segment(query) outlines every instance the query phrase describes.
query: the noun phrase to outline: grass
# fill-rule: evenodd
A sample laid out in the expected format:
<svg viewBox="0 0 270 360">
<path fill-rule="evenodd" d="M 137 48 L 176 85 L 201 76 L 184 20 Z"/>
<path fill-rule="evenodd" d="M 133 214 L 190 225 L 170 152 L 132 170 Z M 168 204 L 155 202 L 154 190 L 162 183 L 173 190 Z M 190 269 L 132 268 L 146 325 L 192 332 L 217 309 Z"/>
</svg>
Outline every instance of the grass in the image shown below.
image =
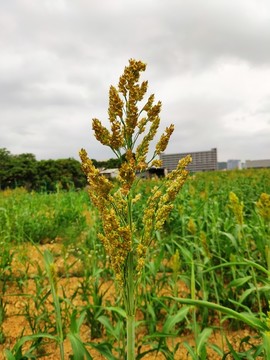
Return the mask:
<svg viewBox="0 0 270 360">
<path fill-rule="evenodd" d="M 262 193 L 270 194 L 270 169 L 195 174 L 191 177 L 177 197 L 174 208 L 162 232 L 157 232 L 155 246 L 149 249 L 148 260 L 142 276 L 142 290 L 137 299 L 137 360 L 155 352 L 161 354 L 167 359 L 175 359 L 183 346 L 193 359 L 206 359 L 211 348 L 222 359 L 254 358 L 267 359 L 269 339 L 267 333 L 270 289 L 269 274 L 270 223 L 259 210 L 258 202 Z M 0 271 L 0 338 L 11 359 L 26 350 L 24 340 L 31 343 L 27 348 L 35 357 L 42 353 L 48 339 L 60 344 L 62 359 L 66 340 L 70 341 L 74 359 L 79 348 L 81 356 L 93 356 L 93 351 L 97 351 L 106 359 L 124 359 L 123 347 L 124 335 L 122 326 L 124 317 L 117 291 L 112 284 L 113 273 L 104 266 L 107 261 L 103 248 L 97 238 L 97 232 L 101 230 L 100 220 L 85 191 L 59 191 L 55 194 L 29 193 L 22 189 L 0 192 L 0 240 L 1 244 Z M 24 311 L 17 313 L 30 325 L 21 331 L 21 342 L 12 348 L 8 344 L 4 325 L 8 320 L 6 302 L 19 293 L 24 303 Z M 253 329 L 257 340 L 244 335 L 239 349 L 226 338 L 226 330 L 242 329 L 246 326 Z M 47 271 L 40 261 L 28 257 L 22 250 L 28 244 L 36 244 L 39 248 L 53 251 L 53 258 L 46 252 Z M 144 207 L 149 190 L 160 180 L 146 180 L 140 184 L 141 199 L 136 203 L 135 216 Z M 49 286 L 48 276 L 52 284 L 52 263 L 55 267 L 59 289 L 51 296 L 53 285 Z M 243 219 L 242 224 L 237 215 L 237 208 L 230 200 L 230 192 L 235 193 Z M 211 332 L 221 331 L 224 341 L 218 345 L 211 340 Z M 63 283 L 69 279 L 79 279 L 72 291 L 67 291 Z M 197 341 L 184 343 L 180 338 L 195 333 Z M 19 258 L 22 264 L 19 273 L 14 271 L 14 261 Z M 33 294 L 26 289 L 34 283 L 37 291 Z M 84 339 L 82 331 L 87 326 L 89 337 Z"/>
</svg>

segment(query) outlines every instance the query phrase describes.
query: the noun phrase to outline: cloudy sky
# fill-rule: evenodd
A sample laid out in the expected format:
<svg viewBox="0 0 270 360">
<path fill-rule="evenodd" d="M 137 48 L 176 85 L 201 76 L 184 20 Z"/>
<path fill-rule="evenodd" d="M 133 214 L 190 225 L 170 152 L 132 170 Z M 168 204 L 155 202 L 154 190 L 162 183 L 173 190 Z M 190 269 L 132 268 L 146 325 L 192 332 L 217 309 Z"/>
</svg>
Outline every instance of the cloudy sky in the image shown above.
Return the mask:
<svg viewBox="0 0 270 360">
<path fill-rule="evenodd" d="M 108 88 L 111 84 L 117 85 L 119 77 L 130 58 L 140 59 L 148 64 L 143 78 L 149 80 L 149 93 L 155 93 L 157 100 L 162 100 L 161 130 L 171 123 L 175 123 L 175 131 L 166 153 L 208 150 L 217 146 L 219 162 L 231 159 L 270 159 L 270 0 L 165 0 L 0 0 L 0 148 L 6 147 L 12 154 L 33 153 L 38 159 L 78 157 L 78 150 L 82 147 L 86 148 L 90 157 L 101 160 L 113 157 L 109 149 L 105 149 L 92 137 L 91 120 L 94 116 L 107 123 Z"/>
</svg>

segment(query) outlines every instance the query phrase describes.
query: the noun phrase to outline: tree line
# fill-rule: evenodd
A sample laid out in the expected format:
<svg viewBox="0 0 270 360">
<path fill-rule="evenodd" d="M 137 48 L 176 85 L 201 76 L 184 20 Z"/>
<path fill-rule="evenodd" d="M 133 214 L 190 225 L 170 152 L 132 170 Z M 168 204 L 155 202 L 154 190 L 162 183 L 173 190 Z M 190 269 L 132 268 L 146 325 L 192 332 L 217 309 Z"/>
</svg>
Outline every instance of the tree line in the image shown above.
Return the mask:
<svg viewBox="0 0 270 360">
<path fill-rule="evenodd" d="M 0 148 L 0 189 L 3 190 L 9 188 L 24 187 L 30 190 L 41 191 L 54 191 L 59 187 L 68 191 L 71 188 L 83 188 L 86 184 L 86 179 L 81 169 L 81 163 L 73 158 L 51 160 L 37 160 L 34 154 L 28 153 L 14 155 L 5 148 Z M 94 165 L 99 168 L 114 168 L 119 167 L 119 160 L 115 159 L 110 159 L 106 161 L 98 161 L 94 159 L 92 160 Z"/>
</svg>

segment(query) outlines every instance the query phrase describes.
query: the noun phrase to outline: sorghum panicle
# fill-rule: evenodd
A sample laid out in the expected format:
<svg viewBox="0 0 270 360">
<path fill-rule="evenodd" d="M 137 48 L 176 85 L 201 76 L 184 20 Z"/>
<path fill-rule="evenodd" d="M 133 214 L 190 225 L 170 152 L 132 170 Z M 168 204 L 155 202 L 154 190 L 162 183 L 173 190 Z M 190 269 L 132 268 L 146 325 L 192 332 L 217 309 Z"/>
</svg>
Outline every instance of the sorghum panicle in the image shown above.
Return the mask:
<svg viewBox="0 0 270 360">
<path fill-rule="evenodd" d="M 243 225 L 244 220 L 243 215 L 243 210 L 244 206 L 242 201 L 241 203 L 239 199 L 237 196 L 234 192 L 230 192 L 229 197 L 229 202 L 230 202 L 229 206 L 233 212 L 237 222 L 239 225 Z"/>
<path fill-rule="evenodd" d="M 149 161 L 149 145 L 157 133 L 160 121 L 161 102 L 154 103 L 154 94 L 150 95 L 145 104 L 139 107 L 139 103 L 147 93 L 148 81 L 139 82 L 141 72 L 145 71 L 147 65 L 142 62 L 131 59 L 123 74 L 119 79 L 118 88 L 111 86 L 109 92 L 109 104 L 108 113 L 110 125 L 110 131 L 97 119 L 93 119 L 92 126 L 96 139 L 102 144 L 109 147 L 122 162 L 119 171 L 118 182 L 112 183 L 97 170 L 83 148 L 80 152 L 83 170 L 86 174 L 89 186 L 88 191 L 93 204 L 98 208 L 103 226 L 103 233 L 99 237 L 104 246 L 112 267 L 121 285 L 125 282 L 125 272 L 128 255 L 132 252 L 135 262 L 134 271 L 139 275 L 144 265 L 147 249 L 153 239 L 156 230 L 160 230 L 173 207 L 172 203 L 189 175 L 186 167 L 191 160 L 190 156 L 179 161 L 178 167 L 166 177 L 161 186 L 153 188 L 139 220 L 143 225 L 142 231 L 138 231 L 134 222 L 132 208 L 139 198 L 139 194 L 136 193 L 136 186 L 138 182 L 137 173 L 145 170 L 150 166 L 161 166 L 162 162 L 155 157 L 165 150 L 174 129 L 173 124 L 167 127 L 157 143 L 154 151 Z M 140 144 L 136 144 L 140 138 Z"/>
<path fill-rule="evenodd" d="M 259 214 L 266 222 L 269 221 L 270 221 L 270 195 L 266 193 L 262 193 L 260 196 L 259 200 L 256 202 L 256 206 Z"/>
</svg>

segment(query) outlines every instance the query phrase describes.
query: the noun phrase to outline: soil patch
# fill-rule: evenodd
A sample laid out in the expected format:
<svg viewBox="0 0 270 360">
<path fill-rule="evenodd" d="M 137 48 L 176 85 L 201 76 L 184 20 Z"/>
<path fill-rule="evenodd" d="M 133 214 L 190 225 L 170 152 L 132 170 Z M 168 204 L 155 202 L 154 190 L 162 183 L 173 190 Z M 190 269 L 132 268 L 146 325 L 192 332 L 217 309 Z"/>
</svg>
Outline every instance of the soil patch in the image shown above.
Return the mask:
<svg viewBox="0 0 270 360">
<path fill-rule="evenodd" d="M 6 340 L 0 346 L 0 360 L 5 360 L 4 349 L 11 349 L 22 336 L 32 334 L 35 326 L 41 331 L 52 331 L 49 324 L 51 318 L 51 326 L 54 326 L 54 311 L 48 283 L 45 273 L 43 255 L 44 250 L 49 249 L 54 255 L 57 272 L 59 295 L 68 300 L 66 308 L 62 303 L 64 319 L 68 328 L 71 308 L 84 306 L 85 302 L 79 294 L 79 290 L 82 279 L 80 275 L 83 273 L 83 264 L 73 255 L 66 250 L 60 242 L 52 244 L 47 243 L 36 247 L 29 245 L 25 245 L 16 249 L 13 259 L 8 281 L 1 284 L 3 291 L 2 299 L 5 316 L 2 325 L 2 332 Z M 243 338 L 251 336 L 253 344 L 259 343 L 261 339 L 256 339 L 256 334 L 246 327 L 233 332 L 227 328 L 224 330 L 214 329 L 209 339 L 209 344 L 214 344 L 227 351 L 228 347 L 224 340 L 224 334 L 236 350 L 245 347 L 240 343 Z M 167 340 L 168 345 L 172 347 L 179 343 L 179 347 L 175 355 L 176 360 L 191 359 L 185 346 L 184 342 L 194 345 L 194 335 L 186 332 L 182 336 Z M 44 360 L 60 360 L 59 349 L 54 342 L 49 341 L 39 348 L 39 359 Z M 109 302 L 114 303 L 117 293 L 112 280 L 101 284 L 99 291 L 105 294 L 103 298 L 104 303 Z M 90 329 L 88 325 L 82 324 L 80 334 L 83 341 L 90 341 Z M 148 353 L 143 359 L 163 360 L 167 358 L 160 353 Z M 209 346 L 207 347 L 208 359 L 221 359 L 220 355 Z M 68 339 L 66 339 L 64 345 L 66 360 L 70 359 L 72 352 Z M 97 360 L 106 358 L 90 347 L 89 351 L 93 358 Z M 179 295 L 188 292 L 185 284 L 179 282 Z M 139 327 L 137 333 L 138 339 L 145 334 L 145 329 Z M 167 289 L 162 289 L 162 295 L 168 295 Z M 151 348 L 144 346 L 141 352 L 148 350 Z M 24 349 L 30 346 L 30 343 L 26 343 Z M 102 338 L 91 341 L 101 342 Z M 138 310 L 137 317 L 140 321 L 140 314 Z M 229 355 L 226 359 L 232 359 Z M 41 303 L 37 304 L 42 299 Z"/>
</svg>

